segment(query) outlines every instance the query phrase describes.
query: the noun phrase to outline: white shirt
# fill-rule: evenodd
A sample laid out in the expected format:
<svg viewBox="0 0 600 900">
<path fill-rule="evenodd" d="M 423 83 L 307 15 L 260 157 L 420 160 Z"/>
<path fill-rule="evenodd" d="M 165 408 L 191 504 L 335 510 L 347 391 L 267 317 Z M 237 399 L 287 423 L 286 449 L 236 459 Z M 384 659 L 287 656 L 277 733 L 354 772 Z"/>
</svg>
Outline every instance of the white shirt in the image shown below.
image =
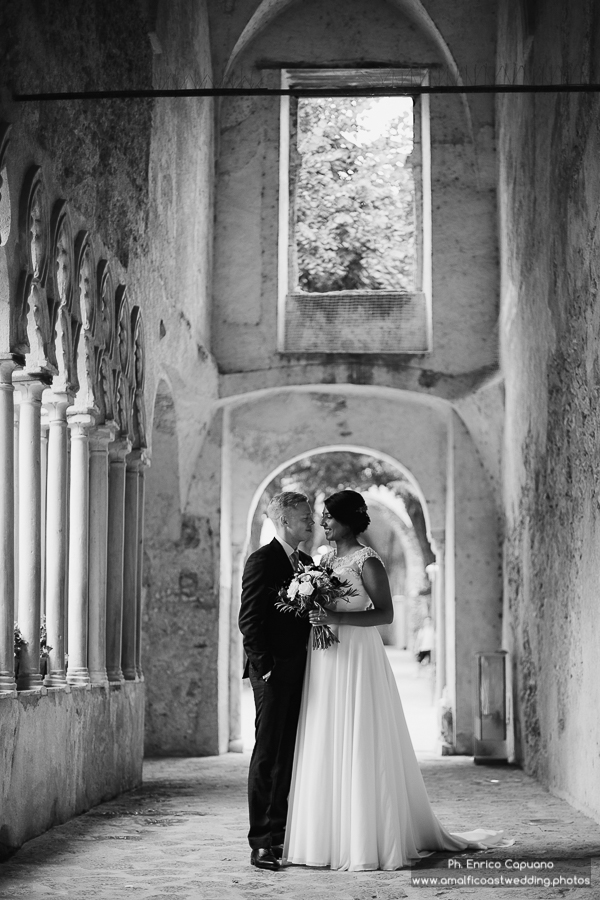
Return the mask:
<svg viewBox="0 0 600 900">
<path fill-rule="evenodd" d="M 295 552 L 293 547 L 290 545 L 277 534 L 274 536 L 281 545 L 285 551 L 287 555 L 290 560 L 290 564 L 293 564 L 290 558 L 291 554 Z"/>
</svg>

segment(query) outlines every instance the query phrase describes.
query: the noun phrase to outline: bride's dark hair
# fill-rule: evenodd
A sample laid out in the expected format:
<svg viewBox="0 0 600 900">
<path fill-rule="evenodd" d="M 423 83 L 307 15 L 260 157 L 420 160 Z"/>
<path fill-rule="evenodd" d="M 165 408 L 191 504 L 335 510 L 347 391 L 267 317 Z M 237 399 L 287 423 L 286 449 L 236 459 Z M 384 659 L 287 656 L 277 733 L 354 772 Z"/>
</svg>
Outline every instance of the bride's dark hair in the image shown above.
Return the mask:
<svg viewBox="0 0 600 900">
<path fill-rule="evenodd" d="M 331 516 L 339 522 L 349 527 L 355 536 L 364 532 L 368 527 L 371 521 L 367 511 L 367 507 L 361 494 L 352 490 L 342 490 L 325 499 L 324 504 Z"/>
</svg>

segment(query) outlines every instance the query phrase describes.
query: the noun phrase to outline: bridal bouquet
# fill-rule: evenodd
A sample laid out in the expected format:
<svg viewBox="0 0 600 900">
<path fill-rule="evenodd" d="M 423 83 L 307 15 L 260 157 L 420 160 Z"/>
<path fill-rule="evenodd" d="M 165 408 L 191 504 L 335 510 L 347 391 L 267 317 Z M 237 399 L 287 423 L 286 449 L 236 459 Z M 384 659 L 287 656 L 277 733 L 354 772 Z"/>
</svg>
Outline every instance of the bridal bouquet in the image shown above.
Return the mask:
<svg viewBox="0 0 600 900">
<path fill-rule="evenodd" d="M 292 612 L 298 616 L 307 616 L 310 610 L 319 610 L 324 613 L 327 607 L 331 607 L 335 601 L 342 599 L 348 602 L 348 598 L 357 594 L 350 584 L 337 576 L 331 568 L 312 564 L 306 565 L 300 563 L 299 568 L 289 584 L 279 590 L 279 599 L 274 606 L 285 612 Z M 313 625 L 313 648 L 325 649 L 340 641 L 327 625 Z"/>
</svg>

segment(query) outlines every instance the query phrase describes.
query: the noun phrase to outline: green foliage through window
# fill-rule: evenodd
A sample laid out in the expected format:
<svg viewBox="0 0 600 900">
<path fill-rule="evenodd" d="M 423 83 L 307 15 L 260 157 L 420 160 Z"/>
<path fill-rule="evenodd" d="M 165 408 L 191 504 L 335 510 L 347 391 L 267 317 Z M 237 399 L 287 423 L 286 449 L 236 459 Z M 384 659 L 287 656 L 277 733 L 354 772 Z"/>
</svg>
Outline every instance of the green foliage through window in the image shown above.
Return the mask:
<svg viewBox="0 0 600 900">
<path fill-rule="evenodd" d="M 297 152 L 294 198 L 294 228 L 298 286 L 302 291 L 376 290 L 415 291 L 416 250 L 415 245 L 415 187 L 411 156 L 413 145 L 413 116 L 412 99 L 403 97 L 361 98 L 302 98 L 298 103 Z"/>
</svg>

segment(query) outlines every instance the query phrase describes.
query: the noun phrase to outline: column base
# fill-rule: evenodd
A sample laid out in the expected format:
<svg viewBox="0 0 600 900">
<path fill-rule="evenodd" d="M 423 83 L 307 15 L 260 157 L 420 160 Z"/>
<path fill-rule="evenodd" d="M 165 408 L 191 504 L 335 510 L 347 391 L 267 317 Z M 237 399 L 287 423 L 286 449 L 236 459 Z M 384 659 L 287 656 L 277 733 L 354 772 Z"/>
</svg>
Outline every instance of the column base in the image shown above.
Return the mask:
<svg viewBox="0 0 600 900">
<path fill-rule="evenodd" d="M 123 670 L 123 676 L 124 680 L 129 681 L 137 681 L 137 673 L 135 668 L 128 668 Z"/>
<path fill-rule="evenodd" d="M 89 673 L 86 667 L 75 668 L 69 667 L 67 675 L 67 683 L 71 685 L 80 686 L 91 684 Z"/>
<path fill-rule="evenodd" d="M 96 686 L 100 686 L 107 687 L 109 682 L 107 672 L 105 668 L 98 670 L 90 670 L 90 676 L 92 685 Z"/>
<path fill-rule="evenodd" d="M 43 688 L 43 680 L 40 673 L 25 673 L 17 678 L 17 690 L 21 691 L 24 690 L 37 690 Z"/>
<path fill-rule="evenodd" d="M 17 685 L 13 674 L 6 674 L 0 674 L 0 693 L 5 693 L 16 692 L 17 688 Z"/>
<path fill-rule="evenodd" d="M 107 670 L 107 676 L 109 684 L 120 684 L 124 682 L 124 678 L 121 668 L 113 670 Z"/>
<path fill-rule="evenodd" d="M 45 686 L 50 687 L 62 687 L 66 685 L 67 681 L 66 674 L 64 670 L 55 670 L 57 671 L 52 671 L 45 677 L 44 682 Z"/>
</svg>

